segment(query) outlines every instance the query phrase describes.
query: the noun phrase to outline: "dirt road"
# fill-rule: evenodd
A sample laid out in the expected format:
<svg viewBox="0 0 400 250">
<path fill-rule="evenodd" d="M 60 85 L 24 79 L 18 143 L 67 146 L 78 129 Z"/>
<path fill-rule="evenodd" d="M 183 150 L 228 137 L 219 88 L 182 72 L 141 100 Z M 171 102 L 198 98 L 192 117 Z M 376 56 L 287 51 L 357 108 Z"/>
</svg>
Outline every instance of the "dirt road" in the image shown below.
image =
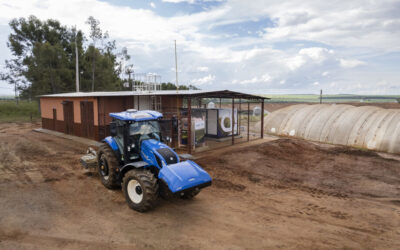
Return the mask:
<svg viewBox="0 0 400 250">
<path fill-rule="evenodd" d="M 102 186 L 96 174 L 84 171 L 77 160 L 86 147 L 73 141 L 33 132 L 32 128 L 40 126 L 28 124 L 0 124 L 0 249 L 161 249 L 220 249 L 313 248 L 400 249 L 400 162 L 397 157 L 386 159 L 375 153 L 328 145 L 315 144 L 298 140 L 284 139 L 234 148 L 222 152 L 203 153 L 198 161 L 214 178 L 213 186 L 204 190 L 192 201 L 161 201 L 155 210 L 144 214 L 129 210 L 120 191 L 109 191 Z"/>
</svg>

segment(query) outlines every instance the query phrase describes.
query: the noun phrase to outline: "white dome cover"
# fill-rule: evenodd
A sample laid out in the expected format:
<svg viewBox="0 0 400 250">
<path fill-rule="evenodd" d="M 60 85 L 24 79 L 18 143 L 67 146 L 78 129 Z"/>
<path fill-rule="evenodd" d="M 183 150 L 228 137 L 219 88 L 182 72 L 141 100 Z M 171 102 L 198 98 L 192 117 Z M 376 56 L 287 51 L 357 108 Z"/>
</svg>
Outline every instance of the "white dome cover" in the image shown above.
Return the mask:
<svg viewBox="0 0 400 250">
<path fill-rule="evenodd" d="M 385 109 L 373 106 L 365 106 L 357 107 L 350 105 L 340 104 L 336 105 L 330 104 L 316 104 L 314 105 L 302 104 L 282 108 L 271 113 L 264 119 L 264 130 L 268 133 L 277 135 L 292 136 L 302 138 L 313 141 L 345 145 L 393 153 L 400 153 L 400 109 Z"/>
</svg>

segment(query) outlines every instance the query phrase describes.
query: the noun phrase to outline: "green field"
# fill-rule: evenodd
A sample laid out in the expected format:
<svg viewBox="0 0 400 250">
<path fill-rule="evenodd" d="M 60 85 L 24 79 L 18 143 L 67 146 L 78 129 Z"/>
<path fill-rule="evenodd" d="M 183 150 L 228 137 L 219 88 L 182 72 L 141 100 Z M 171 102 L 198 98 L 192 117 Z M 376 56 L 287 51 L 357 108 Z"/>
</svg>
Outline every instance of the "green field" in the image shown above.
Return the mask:
<svg viewBox="0 0 400 250">
<path fill-rule="evenodd" d="M 400 100 L 400 95 L 348 95 L 342 94 L 344 95 L 324 95 L 322 100 L 324 103 L 353 102 L 366 102 L 370 103 L 385 102 L 390 102 L 395 103 Z M 315 102 L 315 103 L 319 102 L 319 95 L 309 94 L 294 94 L 290 95 L 263 95 L 272 99 L 268 102 Z"/>
<path fill-rule="evenodd" d="M 28 102 L 30 101 L 19 101 L 18 106 L 14 100 L 0 100 L 0 122 L 18 122 L 31 121 L 31 116 L 33 121 L 40 120 L 40 115 L 39 111 L 38 102 L 36 101 Z"/>
</svg>

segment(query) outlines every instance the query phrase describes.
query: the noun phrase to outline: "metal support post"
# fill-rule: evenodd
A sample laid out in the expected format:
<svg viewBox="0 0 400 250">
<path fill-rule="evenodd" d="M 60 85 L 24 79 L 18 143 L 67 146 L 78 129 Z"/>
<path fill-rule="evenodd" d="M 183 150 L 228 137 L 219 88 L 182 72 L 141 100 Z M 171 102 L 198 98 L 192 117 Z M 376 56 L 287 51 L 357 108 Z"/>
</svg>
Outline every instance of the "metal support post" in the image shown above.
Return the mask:
<svg viewBox="0 0 400 250">
<path fill-rule="evenodd" d="M 261 117 L 261 138 L 265 137 L 264 136 L 264 100 L 262 100 L 261 107 L 261 115 L 260 113 Z"/>
<path fill-rule="evenodd" d="M 188 149 L 188 153 L 191 154 L 192 152 L 192 132 L 191 115 L 191 97 L 188 97 L 187 104 L 188 102 L 188 112 L 187 116 L 188 122 L 187 120 L 188 127 L 188 131 L 187 129 L 188 137 L 187 136 L 188 143 L 187 141 Z"/>
<path fill-rule="evenodd" d="M 247 100 L 248 102 L 248 109 L 247 116 L 248 114 L 247 129 L 247 141 L 249 141 L 249 137 L 250 123 L 250 104 L 249 100 Z"/>
<path fill-rule="evenodd" d="M 240 134 L 241 122 L 241 113 L 240 115 L 241 109 L 241 97 L 239 100 L 238 118 L 238 134 Z"/>
<path fill-rule="evenodd" d="M 232 120 L 231 118 L 232 126 L 232 144 L 233 146 L 235 142 L 234 139 L 234 135 L 235 137 L 234 130 L 235 119 L 234 112 L 234 98 L 232 98 Z"/>
</svg>

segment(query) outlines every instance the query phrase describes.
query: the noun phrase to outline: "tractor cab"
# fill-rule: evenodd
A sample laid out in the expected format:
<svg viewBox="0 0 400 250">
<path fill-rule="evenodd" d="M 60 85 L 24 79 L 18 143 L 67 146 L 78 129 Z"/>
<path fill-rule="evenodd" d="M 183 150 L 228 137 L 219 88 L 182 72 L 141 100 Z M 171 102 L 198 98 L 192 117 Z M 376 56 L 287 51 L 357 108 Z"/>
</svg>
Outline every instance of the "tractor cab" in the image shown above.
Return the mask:
<svg viewBox="0 0 400 250">
<path fill-rule="evenodd" d="M 121 159 L 125 164 L 140 160 L 140 155 L 142 143 L 143 141 L 151 139 L 161 142 L 162 141 L 167 142 L 170 138 L 162 138 L 159 121 L 162 117 L 161 113 L 154 111 L 147 111 L 126 110 L 128 111 L 117 113 L 109 113 L 113 120 L 110 124 L 110 129 L 111 137 L 114 139 L 118 146 L 118 150 L 121 155 Z"/>
</svg>

